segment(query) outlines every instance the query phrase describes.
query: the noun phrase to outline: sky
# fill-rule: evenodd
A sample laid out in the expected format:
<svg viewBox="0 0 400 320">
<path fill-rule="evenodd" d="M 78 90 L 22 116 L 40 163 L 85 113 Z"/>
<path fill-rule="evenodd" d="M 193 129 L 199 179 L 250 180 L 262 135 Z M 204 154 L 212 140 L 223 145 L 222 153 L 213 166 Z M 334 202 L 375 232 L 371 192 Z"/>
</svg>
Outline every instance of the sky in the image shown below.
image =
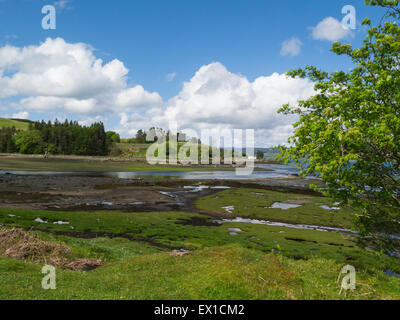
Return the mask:
<svg viewBox="0 0 400 320">
<path fill-rule="evenodd" d="M 180 129 L 221 131 L 227 129 L 255 129 L 257 147 L 267 147 L 285 143 L 293 130 L 292 124 L 297 120 L 292 116 L 277 115 L 277 111 L 282 105 L 311 97 L 314 92 L 312 83 L 305 79 L 288 79 L 284 73 L 292 69 L 312 64 L 326 71 L 347 70 L 353 66 L 348 58 L 337 56 L 330 51 L 332 43 L 337 40 L 359 46 L 367 32 L 360 22 L 366 17 L 371 18 L 373 23 L 378 23 L 384 12 L 378 8 L 365 6 L 363 0 L 328 1 L 314 0 L 140 0 L 0 0 L 0 117 L 27 118 L 34 120 L 72 119 L 86 125 L 96 121 L 103 121 L 107 129 L 119 132 L 122 137 L 133 137 L 138 129 L 147 129 L 153 126 L 167 128 L 171 121 L 177 122 Z M 56 29 L 43 29 L 42 20 L 47 15 L 42 13 L 42 7 L 51 4 L 56 10 Z M 342 8 L 347 5 L 355 7 L 355 29 L 343 27 L 342 20 L 346 15 L 342 13 Z"/>
</svg>

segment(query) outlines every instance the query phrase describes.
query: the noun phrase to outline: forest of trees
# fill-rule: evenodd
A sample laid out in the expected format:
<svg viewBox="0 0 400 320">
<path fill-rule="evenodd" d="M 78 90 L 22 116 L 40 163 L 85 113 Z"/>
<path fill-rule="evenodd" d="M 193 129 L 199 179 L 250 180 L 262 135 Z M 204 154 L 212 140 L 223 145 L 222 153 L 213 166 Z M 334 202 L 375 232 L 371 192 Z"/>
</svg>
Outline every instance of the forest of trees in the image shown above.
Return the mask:
<svg viewBox="0 0 400 320">
<path fill-rule="evenodd" d="M 1 128 L 0 131 L 0 152 L 11 153 L 13 153 L 17 151 L 17 147 L 16 146 L 13 138 L 18 132 L 15 127 L 11 128 Z"/>
<path fill-rule="evenodd" d="M 54 122 L 31 122 L 27 131 L 23 131 L 12 128 L 4 128 L 0 129 L 0 152 L 5 152 L 10 153 L 17 152 L 25 154 L 44 154 L 47 152 L 51 154 L 78 155 L 103 156 L 109 154 L 110 149 L 115 142 L 119 142 L 119 135 L 114 132 L 105 132 L 103 123 L 95 123 L 90 126 L 81 126 L 78 122 L 66 120 L 62 123 L 57 120 Z"/>
</svg>

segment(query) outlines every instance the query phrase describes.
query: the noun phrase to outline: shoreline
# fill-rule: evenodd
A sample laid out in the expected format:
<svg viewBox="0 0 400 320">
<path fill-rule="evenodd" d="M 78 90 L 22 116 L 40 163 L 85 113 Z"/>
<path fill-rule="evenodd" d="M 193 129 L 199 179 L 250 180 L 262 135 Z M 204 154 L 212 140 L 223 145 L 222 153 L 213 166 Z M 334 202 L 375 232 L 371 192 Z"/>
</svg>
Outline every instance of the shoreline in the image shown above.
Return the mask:
<svg viewBox="0 0 400 320">
<path fill-rule="evenodd" d="M 66 156 L 62 155 L 45 158 L 41 155 L 3 154 L 0 154 L 0 171 L 15 171 L 38 172 L 106 172 L 160 172 L 164 171 L 168 172 L 175 171 L 232 171 L 242 166 L 231 164 L 209 164 L 205 165 L 199 164 L 191 164 L 187 165 L 179 164 L 159 164 L 151 165 L 145 159 L 139 158 L 96 157 L 80 156 Z M 268 169 L 255 167 L 253 171 L 271 171 Z"/>
<path fill-rule="evenodd" d="M 145 158 L 122 157 L 102 156 L 90 156 L 68 155 L 50 155 L 46 158 L 44 158 L 44 155 L 29 154 L 7 153 L 0 153 L 0 159 L 30 159 L 53 160 L 80 160 L 84 161 L 113 162 L 135 162 L 139 163 L 148 164 Z M 271 159 L 267 160 L 255 160 L 254 163 L 257 164 L 282 164 L 281 162 Z M 201 167 L 205 166 L 216 167 L 237 167 L 237 165 L 223 164 L 216 164 L 218 165 L 211 164 L 205 165 L 200 164 L 196 165 L 189 165 L 190 166 L 196 166 Z M 187 166 L 187 165 L 177 164 L 165 164 L 168 166 L 174 166 L 183 167 Z"/>
</svg>

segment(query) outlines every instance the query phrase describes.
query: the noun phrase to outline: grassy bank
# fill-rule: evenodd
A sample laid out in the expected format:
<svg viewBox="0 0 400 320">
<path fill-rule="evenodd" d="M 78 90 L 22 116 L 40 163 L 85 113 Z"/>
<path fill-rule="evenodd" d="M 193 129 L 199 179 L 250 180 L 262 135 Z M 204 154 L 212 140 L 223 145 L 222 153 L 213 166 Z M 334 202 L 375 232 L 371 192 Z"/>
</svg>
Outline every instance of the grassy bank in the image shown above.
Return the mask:
<svg viewBox="0 0 400 320">
<path fill-rule="evenodd" d="M 0 224 L 8 228 L 17 226 L 37 235 L 45 241 L 60 243 L 70 247 L 76 258 L 93 258 L 102 259 L 106 265 L 88 272 L 57 269 L 57 290 L 47 291 L 41 289 L 42 266 L 8 258 L 0 258 L 0 298 L 5 299 L 329 299 L 399 299 L 400 279 L 384 274 L 387 269 L 400 273 L 400 261 L 356 246 L 352 238 L 334 233 L 246 224 L 225 223 L 220 225 L 201 215 L 178 212 L 133 213 L 112 211 L 82 212 L 60 212 L 1 209 L 0 214 Z M 339 296 L 339 286 L 336 282 L 340 269 L 347 264 L 355 265 L 357 272 L 357 290 Z M 190 250 L 188 254 L 182 256 L 170 255 L 174 247 Z M 68 226 L 53 223 L 58 221 L 69 222 Z M 37 217 L 48 223 L 34 222 Z M 234 236 L 231 228 L 240 228 Z"/>
<path fill-rule="evenodd" d="M 89 299 L 394 299 L 398 298 L 399 280 L 377 272 L 372 274 L 362 271 L 357 274 L 357 290 L 346 295 L 339 295 L 339 286 L 335 281 L 342 266 L 331 260 L 315 258 L 305 261 L 296 261 L 272 254 L 264 254 L 235 245 L 215 247 L 197 251 L 182 257 L 172 256 L 168 253 L 162 253 L 132 257 L 125 260 L 112 263 L 90 272 L 57 271 L 57 289 L 48 291 L 41 289 L 41 266 L 24 264 L 18 261 L 10 261 L 0 258 L 0 270 L 5 276 L 0 279 L 0 298 L 19 299 Z"/>
<path fill-rule="evenodd" d="M 29 123 L 24 121 L 12 120 L 13 119 L 0 118 L 0 128 L 10 128 L 14 127 L 17 129 L 23 130 L 27 130 L 29 127 Z"/>
</svg>

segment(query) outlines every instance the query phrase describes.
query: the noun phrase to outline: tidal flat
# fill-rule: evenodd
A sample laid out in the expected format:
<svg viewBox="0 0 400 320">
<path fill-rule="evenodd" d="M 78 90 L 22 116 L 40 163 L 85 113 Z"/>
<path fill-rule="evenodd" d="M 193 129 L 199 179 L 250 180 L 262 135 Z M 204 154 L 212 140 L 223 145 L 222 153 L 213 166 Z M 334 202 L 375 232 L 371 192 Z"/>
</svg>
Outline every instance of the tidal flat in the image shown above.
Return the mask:
<svg viewBox="0 0 400 320">
<path fill-rule="evenodd" d="M 338 208 L 338 204 L 309 189 L 310 180 L 293 176 L 265 179 L 234 180 L 198 179 L 193 180 L 148 178 L 120 179 L 115 177 L 31 175 L 4 174 L 0 176 L 0 238 L 4 240 L 0 245 L 0 298 L 5 299 L 400 299 L 400 260 L 372 250 L 358 247 L 354 231 L 353 217 L 356 213 L 352 207 Z M 340 287 L 337 278 L 342 267 L 349 264 L 357 269 L 357 290 L 339 295 Z M 41 269 L 45 261 L 61 261 L 57 267 L 57 290 L 44 291 L 41 287 Z M 28 239 L 36 239 L 28 252 L 20 249 L 25 248 L 18 237 L 10 239 L 11 230 L 18 230 Z M 65 253 L 42 250 L 60 246 L 65 249 Z M 260 220 L 271 224 L 252 223 Z M 300 225 L 320 227 L 308 229 Z M 72 270 L 71 263 L 80 267 Z"/>
</svg>

